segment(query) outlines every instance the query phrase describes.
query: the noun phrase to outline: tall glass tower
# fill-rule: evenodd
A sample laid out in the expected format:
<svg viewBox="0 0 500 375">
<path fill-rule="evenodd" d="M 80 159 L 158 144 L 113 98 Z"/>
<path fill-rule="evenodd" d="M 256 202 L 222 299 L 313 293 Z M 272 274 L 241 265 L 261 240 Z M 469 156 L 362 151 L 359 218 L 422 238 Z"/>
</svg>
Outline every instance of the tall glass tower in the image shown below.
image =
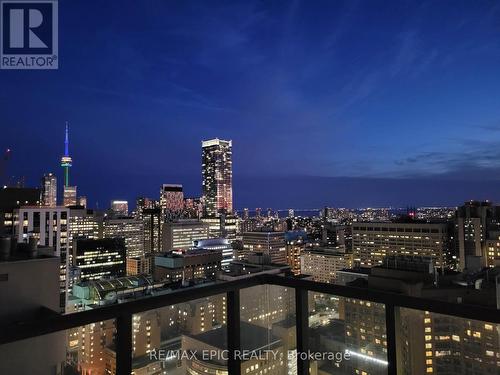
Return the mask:
<svg viewBox="0 0 500 375">
<path fill-rule="evenodd" d="M 223 214 L 232 214 L 233 208 L 232 177 L 232 141 L 221 140 L 218 138 L 202 142 L 202 186 L 204 205 L 204 214 L 208 217 L 217 217 Z"/>
<path fill-rule="evenodd" d="M 41 183 L 41 199 L 42 205 L 47 206 L 53 207 L 57 206 L 57 180 L 56 176 L 52 173 L 48 173 L 43 176 Z"/>
</svg>

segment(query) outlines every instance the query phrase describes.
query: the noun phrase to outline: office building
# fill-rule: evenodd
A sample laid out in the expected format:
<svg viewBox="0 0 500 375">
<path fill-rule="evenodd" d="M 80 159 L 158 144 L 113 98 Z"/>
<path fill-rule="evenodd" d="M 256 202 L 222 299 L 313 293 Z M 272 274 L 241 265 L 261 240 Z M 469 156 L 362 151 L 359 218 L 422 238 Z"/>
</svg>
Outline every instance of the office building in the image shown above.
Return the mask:
<svg viewBox="0 0 500 375">
<path fill-rule="evenodd" d="M 231 214 L 233 209 L 232 172 L 232 141 L 228 141 L 217 139 L 202 141 L 202 184 L 204 211 L 204 215 L 210 217 L 214 217 L 218 216 L 222 213 Z"/>
<path fill-rule="evenodd" d="M 78 239 L 97 239 L 102 238 L 103 228 L 103 216 L 96 213 L 95 211 L 87 209 L 82 206 L 69 207 L 68 234 L 68 238 L 69 258 L 68 263 L 70 266 L 68 272 L 68 293 L 70 293 L 74 284 L 80 281 L 81 275 L 81 270 L 77 267 L 73 266 L 72 252 L 74 243 Z"/>
<path fill-rule="evenodd" d="M 82 206 L 73 207 L 68 210 L 70 214 L 68 223 L 69 247 L 71 250 L 73 243 L 73 241 L 77 239 L 95 239 L 102 238 L 103 232 L 103 216 L 92 210 L 87 209 Z"/>
<path fill-rule="evenodd" d="M 94 280 L 98 280 L 102 278 L 118 277 L 125 276 L 126 270 L 126 260 L 125 241 L 121 238 L 107 238 L 105 239 L 80 239 L 76 240 L 73 246 L 72 254 L 73 266 L 77 267 L 81 270 L 80 281 Z"/>
<path fill-rule="evenodd" d="M 281 264 L 287 264 L 287 259 L 285 235 L 285 232 L 272 232 L 264 229 L 260 231 L 250 232 L 246 232 L 242 234 L 243 250 L 239 254 L 238 259 L 244 259 L 249 254 L 262 253 L 270 256 L 272 263 Z"/>
<path fill-rule="evenodd" d="M 57 206 L 57 179 L 55 175 L 50 173 L 44 175 L 41 181 L 41 198 L 40 200 L 42 205 L 47 206 L 53 207 Z"/>
<path fill-rule="evenodd" d="M 196 240 L 201 240 L 209 238 L 209 227 L 207 224 L 197 220 L 187 219 L 170 222 L 163 223 L 162 237 L 163 235 L 163 243 L 162 247 L 164 251 L 183 251 L 191 248 Z"/>
<path fill-rule="evenodd" d="M 27 206 L 23 206 L 14 210 L 14 230 L 18 243 L 27 242 L 31 238 L 35 238 L 39 246 L 49 247 L 53 248 L 55 256 L 60 258 L 60 278 L 61 308 L 64 309 L 67 295 L 68 285 L 67 273 L 69 264 L 69 238 L 68 230 L 69 208 L 63 207 Z"/>
<path fill-rule="evenodd" d="M 352 268 L 353 264 L 353 258 L 352 254 L 344 253 L 331 248 L 318 247 L 311 250 L 304 251 L 300 257 L 301 270 L 301 274 L 311 276 L 314 281 L 326 283 L 336 283 L 337 272 L 346 268 Z"/>
<path fill-rule="evenodd" d="M 212 238 L 225 238 L 232 242 L 236 240 L 237 236 L 240 231 L 240 219 L 236 216 L 231 215 L 229 216 L 222 214 L 218 217 L 202 217 L 200 220 L 205 223 L 209 226 L 209 236 Z"/>
<path fill-rule="evenodd" d="M 122 217 L 118 218 L 104 219 L 103 234 L 103 238 L 122 238 L 125 240 L 126 254 L 127 257 L 142 257 L 145 253 L 144 248 L 145 242 L 144 235 L 145 237 L 144 222 L 131 217 Z"/>
<path fill-rule="evenodd" d="M 111 215 L 117 217 L 127 217 L 129 213 L 128 205 L 128 201 L 122 200 L 112 200 L 110 203 L 110 207 Z"/>
<path fill-rule="evenodd" d="M 448 225 L 445 223 L 432 223 L 414 221 L 410 222 L 384 222 L 354 223 L 352 226 L 352 237 L 354 260 L 356 264 L 362 267 L 371 267 L 382 264 L 384 257 L 393 255 L 426 256 L 433 258 L 434 266 L 439 268 L 444 269 L 450 260 L 450 255 L 451 251 L 449 243 L 448 232 Z"/>
</svg>

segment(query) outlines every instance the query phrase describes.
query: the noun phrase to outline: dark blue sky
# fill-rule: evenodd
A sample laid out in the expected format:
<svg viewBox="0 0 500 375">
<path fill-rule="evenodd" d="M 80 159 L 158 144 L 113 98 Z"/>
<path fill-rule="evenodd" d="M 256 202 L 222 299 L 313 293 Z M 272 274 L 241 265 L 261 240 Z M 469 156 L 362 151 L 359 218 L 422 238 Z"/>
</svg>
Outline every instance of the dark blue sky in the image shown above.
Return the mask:
<svg viewBox="0 0 500 375">
<path fill-rule="evenodd" d="M 354 206 L 458 204 L 463 200 L 489 198 L 500 202 L 500 4 L 495 1 L 244 1 L 59 1 L 59 71 L 0 71 L 0 146 L 14 148 L 8 174 L 25 175 L 30 185 L 37 184 L 42 173 L 55 170 L 63 181 L 59 160 L 63 150 L 64 121 L 71 122 L 72 181 L 94 206 L 97 200 L 103 208 L 113 197 L 133 200 L 136 195 L 158 196 L 160 183 L 183 183 L 188 196 L 201 194 L 201 139 L 215 137 L 233 139 L 235 207 L 318 207 L 323 205 Z"/>
</svg>

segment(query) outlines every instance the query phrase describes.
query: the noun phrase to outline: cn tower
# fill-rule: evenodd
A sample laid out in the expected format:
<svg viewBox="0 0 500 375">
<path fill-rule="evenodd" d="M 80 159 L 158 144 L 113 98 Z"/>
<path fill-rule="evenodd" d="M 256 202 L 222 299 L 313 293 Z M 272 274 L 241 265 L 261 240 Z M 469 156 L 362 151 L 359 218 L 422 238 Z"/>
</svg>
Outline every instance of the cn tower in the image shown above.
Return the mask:
<svg viewBox="0 0 500 375">
<path fill-rule="evenodd" d="M 66 187 L 70 186 L 69 183 L 69 170 L 72 165 L 72 159 L 69 155 L 69 127 L 68 122 L 66 122 L 65 135 L 65 143 L 64 154 L 61 159 L 61 166 L 63 167 L 64 171 L 64 186 Z"/>
</svg>

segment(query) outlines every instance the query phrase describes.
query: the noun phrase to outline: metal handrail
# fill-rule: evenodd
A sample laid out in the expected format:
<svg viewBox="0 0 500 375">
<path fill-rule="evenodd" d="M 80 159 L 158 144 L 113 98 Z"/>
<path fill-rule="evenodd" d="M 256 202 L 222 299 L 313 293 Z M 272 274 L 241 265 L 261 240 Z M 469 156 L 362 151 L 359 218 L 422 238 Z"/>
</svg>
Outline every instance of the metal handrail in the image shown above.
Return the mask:
<svg viewBox="0 0 500 375">
<path fill-rule="evenodd" d="M 308 318 L 309 314 L 307 292 L 311 291 L 384 304 L 386 317 L 388 375 L 396 374 L 396 336 L 397 312 L 400 307 L 442 314 L 460 318 L 476 320 L 500 324 L 500 311 L 489 307 L 454 303 L 438 300 L 416 297 L 385 291 L 359 287 L 320 283 L 307 279 L 267 274 L 253 276 L 229 281 L 208 283 L 190 288 L 182 289 L 163 294 L 65 315 L 45 314 L 39 318 L 0 327 L 0 345 L 62 331 L 105 320 L 116 319 L 116 362 L 118 375 L 130 375 L 132 368 L 132 315 L 163 307 L 187 302 L 201 298 L 226 293 L 228 302 L 227 309 L 228 352 L 234 352 L 240 348 L 239 324 L 240 311 L 239 290 L 260 285 L 273 285 L 296 289 L 296 310 L 297 350 L 300 352 L 308 350 Z M 229 375 L 239 375 L 241 362 L 229 355 L 228 369 Z M 298 374 L 304 375 L 309 373 L 308 360 L 297 360 Z"/>
</svg>

